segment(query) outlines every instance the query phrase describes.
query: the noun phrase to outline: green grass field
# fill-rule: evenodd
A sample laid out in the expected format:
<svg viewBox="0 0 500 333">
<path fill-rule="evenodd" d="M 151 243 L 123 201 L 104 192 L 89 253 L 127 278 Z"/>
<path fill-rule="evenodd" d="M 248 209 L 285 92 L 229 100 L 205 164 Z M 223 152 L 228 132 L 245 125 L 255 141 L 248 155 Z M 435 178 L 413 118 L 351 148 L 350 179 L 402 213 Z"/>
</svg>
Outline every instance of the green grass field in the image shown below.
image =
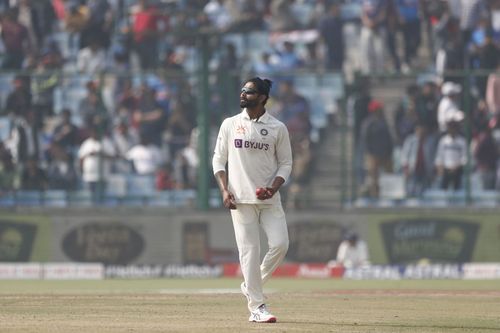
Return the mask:
<svg viewBox="0 0 500 333">
<path fill-rule="evenodd" d="M 248 317 L 245 298 L 239 293 L 239 279 L 164 279 L 158 280 L 52 281 L 0 281 L 0 332 L 205 332 L 445 332 L 500 332 L 500 281 L 469 281 L 447 280 L 358 281 L 299 279 L 272 279 L 266 286 L 270 308 L 278 318 L 278 324 L 259 324 L 246 322 Z"/>
</svg>

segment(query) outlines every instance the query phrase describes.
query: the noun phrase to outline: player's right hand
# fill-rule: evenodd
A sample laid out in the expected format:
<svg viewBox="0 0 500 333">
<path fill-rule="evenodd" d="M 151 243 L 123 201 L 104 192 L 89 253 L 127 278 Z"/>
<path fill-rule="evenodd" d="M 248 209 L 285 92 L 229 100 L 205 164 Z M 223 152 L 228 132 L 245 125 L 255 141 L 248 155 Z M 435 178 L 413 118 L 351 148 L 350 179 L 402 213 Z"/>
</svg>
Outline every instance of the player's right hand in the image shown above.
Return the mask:
<svg viewBox="0 0 500 333">
<path fill-rule="evenodd" d="M 229 209 L 236 209 L 236 206 L 234 197 L 232 193 L 227 190 L 224 190 L 222 194 L 223 198 L 223 202 L 224 206 L 225 207 Z"/>
</svg>

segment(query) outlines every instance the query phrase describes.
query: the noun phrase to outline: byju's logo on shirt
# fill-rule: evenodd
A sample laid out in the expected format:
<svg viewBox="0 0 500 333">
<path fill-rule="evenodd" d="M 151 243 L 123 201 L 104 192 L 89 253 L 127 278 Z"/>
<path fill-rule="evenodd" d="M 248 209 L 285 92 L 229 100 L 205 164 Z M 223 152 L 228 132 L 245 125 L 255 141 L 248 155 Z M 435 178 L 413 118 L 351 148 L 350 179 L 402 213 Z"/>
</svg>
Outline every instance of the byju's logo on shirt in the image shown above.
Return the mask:
<svg viewBox="0 0 500 333">
<path fill-rule="evenodd" d="M 252 149 L 265 150 L 265 151 L 269 150 L 269 144 L 242 140 L 243 139 L 235 139 L 234 142 L 235 148 L 247 148 Z"/>
</svg>

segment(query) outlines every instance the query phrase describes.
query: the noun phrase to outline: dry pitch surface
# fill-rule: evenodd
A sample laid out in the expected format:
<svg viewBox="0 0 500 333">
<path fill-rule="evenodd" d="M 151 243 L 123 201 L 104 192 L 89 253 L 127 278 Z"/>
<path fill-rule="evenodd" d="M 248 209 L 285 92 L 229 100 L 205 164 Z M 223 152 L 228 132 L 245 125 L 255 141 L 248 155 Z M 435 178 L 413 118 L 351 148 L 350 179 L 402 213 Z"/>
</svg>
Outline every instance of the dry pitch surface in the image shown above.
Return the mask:
<svg viewBox="0 0 500 333">
<path fill-rule="evenodd" d="M 278 318 L 278 324 L 259 324 L 247 322 L 248 315 L 244 298 L 238 291 L 240 281 L 235 279 L 191 280 L 171 280 L 46 281 L 0 281 L 0 332 L 205 332 L 431 332 L 500 332 L 500 281 L 360 281 L 277 279 L 270 281 L 266 289 L 271 310 Z"/>
</svg>

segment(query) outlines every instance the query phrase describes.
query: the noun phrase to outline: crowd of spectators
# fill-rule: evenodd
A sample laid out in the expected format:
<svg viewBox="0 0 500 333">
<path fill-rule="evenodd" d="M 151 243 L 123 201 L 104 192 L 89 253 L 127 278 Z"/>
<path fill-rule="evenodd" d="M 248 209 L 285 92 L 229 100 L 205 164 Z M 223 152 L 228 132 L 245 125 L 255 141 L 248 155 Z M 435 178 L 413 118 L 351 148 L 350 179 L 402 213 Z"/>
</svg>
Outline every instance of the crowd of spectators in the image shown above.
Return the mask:
<svg viewBox="0 0 500 333">
<path fill-rule="evenodd" d="M 275 82 L 269 107 L 270 112 L 286 123 L 290 131 L 296 164 L 289 191 L 292 206 L 299 207 L 302 188 L 310 179 L 311 164 L 315 159 L 315 144 L 321 139 L 314 136 L 313 101 L 307 92 L 307 86 L 297 86 L 294 73 L 305 70 L 342 72 L 353 68 L 367 74 L 419 71 L 430 68 L 440 79 L 410 88 L 395 124 L 385 125 L 383 117 L 376 116 L 383 104 L 373 102 L 368 90 L 359 94 L 356 128 L 358 143 L 376 135 L 369 130 L 382 131 L 395 125 L 397 137 L 393 143 L 386 139 L 386 150 L 405 146 L 405 141 L 445 131 L 449 114 L 460 116 L 462 100 L 444 92 L 445 82 L 461 88 L 459 94 L 464 95 L 462 77 L 449 71 L 466 68 L 492 71 L 490 76 L 477 76 L 472 85 L 478 107 L 472 118 L 475 125 L 494 124 L 498 110 L 498 78 L 493 71 L 498 68 L 499 22 L 499 1 L 463 0 L 436 1 L 420 0 L 361 0 L 357 1 L 317 0 L 196 0 L 0 0 L 0 24 L 2 29 L 0 49 L 3 84 L 6 88 L 2 100 L 3 119 L 8 121 L 9 133 L 1 138 L 0 182 L 3 190 L 103 188 L 109 173 L 155 176 L 157 190 L 195 188 L 196 182 L 198 128 L 196 123 L 197 101 L 196 70 L 198 39 L 201 33 L 208 39 L 211 76 L 209 108 L 214 129 L 223 117 L 237 112 L 238 86 L 249 75 L 265 76 Z M 483 156 L 491 141 L 483 127 L 474 127 L 478 155 Z M 358 62 L 348 57 L 346 30 L 347 23 L 357 26 L 353 37 L 359 41 L 354 54 Z M 389 162 L 371 158 L 371 194 L 377 196 L 376 170 Z M 261 46 L 251 40 L 252 33 L 265 34 L 265 42 Z M 422 59 L 418 51 L 424 47 L 430 50 L 430 60 Z M 482 170 L 493 163 L 484 156 L 477 166 Z M 405 170 L 421 169 L 419 162 L 417 168 L 406 165 Z M 442 92 L 449 100 L 440 102 Z"/>
<path fill-rule="evenodd" d="M 371 92 L 369 79 L 362 82 L 360 92 L 354 97 L 353 110 L 355 114 L 357 144 L 363 151 L 361 181 L 361 195 L 372 198 L 378 198 L 380 194 L 380 178 L 382 172 L 403 174 L 405 181 L 406 196 L 421 198 L 427 189 L 455 190 L 465 190 L 465 176 L 470 177 L 472 190 L 500 190 L 500 132 L 498 124 L 500 105 L 498 101 L 500 69 L 500 2 L 475 0 L 467 1 L 414 2 L 413 3 L 420 5 L 424 15 L 422 23 L 428 25 L 430 61 L 428 65 L 433 75 L 420 75 L 416 81 L 407 87 L 406 93 L 394 110 L 383 110 L 383 106 Z M 381 6 L 375 6 L 372 16 L 380 18 L 386 25 L 385 31 L 390 31 L 389 22 L 384 20 L 382 1 L 374 1 Z M 405 69 L 391 51 L 394 66 L 396 70 L 407 70 L 406 66 L 413 66 L 414 62 L 405 60 Z M 383 55 L 374 48 L 369 73 L 379 67 L 376 57 Z M 408 47 L 404 45 L 404 59 L 412 59 L 407 57 Z M 362 22 L 366 30 L 370 24 Z M 371 39 L 383 37 L 370 35 Z M 403 38 L 404 43 L 409 42 L 408 38 Z"/>
</svg>

